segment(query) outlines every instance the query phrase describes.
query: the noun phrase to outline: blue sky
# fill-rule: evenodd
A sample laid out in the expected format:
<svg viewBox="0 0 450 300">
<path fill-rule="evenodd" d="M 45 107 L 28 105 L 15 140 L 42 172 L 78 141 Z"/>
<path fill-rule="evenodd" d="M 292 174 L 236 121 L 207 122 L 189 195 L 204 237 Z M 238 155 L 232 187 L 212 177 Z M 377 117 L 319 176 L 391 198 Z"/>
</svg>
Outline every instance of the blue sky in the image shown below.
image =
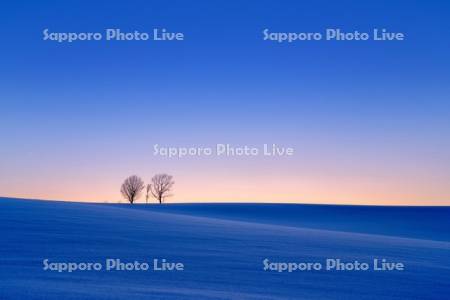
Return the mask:
<svg viewBox="0 0 450 300">
<path fill-rule="evenodd" d="M 0 188 L 3 195 L 73 200 L 116 200 L 118 187 L 125 176 L 137 173 L 146 178 L 159 171 L 171 172 L 177 179 L 178 192 L 174 201 L 268 201 L 350 203 L 394 203 L 405 204 L 450 203 L 450 111 L 449 4 L 442 1 L 378 1 L 372 4 L 353 1 L 265 1 L 242 3 L 238 1 L 119 1 L 112 3 L 105 1 L 45 1 L 40 3 L 23 1 L 3 5 L 0 11 L 2 44 L 0 62 L 0 102 L 2 114 L 0 121 Z M 295 159 L 267 160 L 260 158 L 228 161 L 193 159 L 169 161 L 152 156 L 152 145 L 156 143 L 169 145 L 260 144 L 266 142 L 296 147 Z M 279 44 L 262 40 L 262 31 L 265 27 L 275 31 L 321 32 L 327 28 L 340 28 L 345 31 L 370 31 L 376 27 L 404 33 L 407 40 L 400 42 L 348 42 L 318 41 Z M 185 33 L 185 42 L 107 42 L 103 41 L 60 43 L 42 41 L 42 31 L 45 27 L 56 32 L 101 32 L 106 28 L 145 31 L 160 28 Z M 287 193 L 278 197 L 275 192 L 258 189 L 271 182 Z M 195 193 L 201 182 L 208 182 L 211 189 L 206 195 Z M 66 189 L 55 188 L 50 181 L 61 181 Z"/>
</svg>

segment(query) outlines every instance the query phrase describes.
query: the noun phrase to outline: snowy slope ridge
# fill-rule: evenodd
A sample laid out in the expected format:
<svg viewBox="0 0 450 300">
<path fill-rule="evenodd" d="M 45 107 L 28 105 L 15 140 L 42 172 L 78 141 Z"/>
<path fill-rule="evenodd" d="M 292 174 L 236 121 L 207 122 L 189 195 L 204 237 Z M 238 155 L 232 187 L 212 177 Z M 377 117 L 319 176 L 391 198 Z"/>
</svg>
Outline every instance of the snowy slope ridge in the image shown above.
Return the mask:
<svg viewBox="0 0 450 300">
<path fill-rule="evenodd" d="M 75 203 L 23 200 L 0 198 L 0 228 L 2 240 L 0 250 L 0 299 L 245 299 L 445 299 L 450 292 L 450 244 L 444 230 L 434 232 L 441 213 L 425 209 L 420 214 L 421 223 L 430 225 L 418 235 L 406 231 L 415 229 L 416 219 L 408 219 L 411 213 L 403 213 L 401 237 L 393 236 L 392 232 L 383 233 L 384 228 L 389 228 L 390 215 L 378 219 L 380 227 L 374 232 L 367 224 L 367 218 L 361 220 L 363 230 L 357 230 L 358 217 L 351 213 L 350 224 L 340 228 L 344 231 L 333 231 L 331 223 L 321 224 L 325 219 L 342 221 L 332 206 L 316 215 L 316 227 L 310 225 L 314 218 L 310 212 L 307 221 L 311 229 L 303 228 L 289 213 L 301 206 L 279 206 L 265 211 L 265 205 L 209 204 L 183 205 L 162 207 L 150 206 L 99 205 Z M 265 258 L 279 262 L 323 262 L 328 258 L 338 258 L 344 261 L 372 262 L 375 258 L 404 263 L 405 271 L 311 271 L 285 272 L 263 271 Z M 125 262 L 153 262 L 154 258 L 183 263 L 186 270 L 169 272 L 153 271 L 78 271 L 70 273 L 43 270 L 43 259 L 53 262 L 103 262 L 108 258 L 117 258 Z M 279 213 L 287 209 L 285 221 Z M 445 216 L 449 217 L 448 210 L 442 208 Z M 325 212 L 329 217 L 320 217 Z M 273 216 L 268 211 L 276 211 Z"/>
<path fill-rule="evenodd" d="M 380 206 L 330 205 L 280 204 L 214 203 L 192 204 L 144 205 L 118 205 L 125 207 L 152 211 L 196 216 L 258 223 L 327 230 L 376 234 L 425 239 L 435 240 L 450 241 L 450 207 L 414 207 Z"/>
</svg>

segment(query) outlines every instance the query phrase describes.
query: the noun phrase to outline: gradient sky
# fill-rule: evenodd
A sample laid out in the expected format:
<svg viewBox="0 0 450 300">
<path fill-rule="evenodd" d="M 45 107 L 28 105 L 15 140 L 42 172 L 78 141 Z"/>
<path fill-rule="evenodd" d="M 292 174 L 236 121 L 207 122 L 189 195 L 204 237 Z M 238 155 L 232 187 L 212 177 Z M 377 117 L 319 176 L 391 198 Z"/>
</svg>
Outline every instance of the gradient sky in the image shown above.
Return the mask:
<svg viewBox="0 0 450 300">
<path fill-rule="evenodd" d="M 127 175 L 138 174 L 147 182 L 154 173 L 165 172 L 172 174 L 176 180 L 173 202 L 194 201 L 241 201 L 425 205 L 450 205 L 450 3 L 442 1 L 325 1 L 235 1 L 67 1 L 22 1 L 1 4 L 0 15 L 1 52 L 0 65 L 0 196 L 69 200 L 118 202 L 120 185 Z M 264 143 L 274 143 L 295 148 L 295 157 L 199 158 L 171 159 L 152 156 L 155 143 L 168 146 L 213 146 L 217 143 L 258 146 Z M 312 32 L 337 27 L 350 31 L 370 31 L 376 27 L 406 33 L 406 40 L 401 42 L 330 42 L 323 41 L 279 44 L 262 40 L 262 30 Z M 123 31 L 150 31 L 156 27 L 185 33 L 186 41 L 171 43 L 139 42 L 79 42 L 60 44 L 42 40 L 42 30 L 46 28 L 56 32 L 101 32 L 106 28 L 119 28 Z"/>
</svg>

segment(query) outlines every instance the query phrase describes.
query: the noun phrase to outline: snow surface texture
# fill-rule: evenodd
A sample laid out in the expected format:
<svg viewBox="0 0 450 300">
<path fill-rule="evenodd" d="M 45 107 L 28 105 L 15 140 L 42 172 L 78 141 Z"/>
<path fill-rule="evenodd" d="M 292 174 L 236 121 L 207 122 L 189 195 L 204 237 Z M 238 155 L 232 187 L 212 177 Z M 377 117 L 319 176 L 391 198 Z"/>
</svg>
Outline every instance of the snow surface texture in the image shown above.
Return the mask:
<svg viewBox="0 0 450 300">
<path fill-rule="evenodd" d="M 450 299 L 450 208 L 413 208 L 299 205 L 243 204 L 137 205 L 92 204 L 23 200 L 0 198 L 0 299 L 272 299 Z M 339 258 L 344 261 L 372 262 L 375 257 L 405 263 L 405 271 L 322 271 L 286 272 L 264 271 L 262 262 L 265 258 L 280 262 L 323 262 L 328 258 Z M 46 257 L 53 262 L 103 262 L 107 258 L 119 258 L 125 262 L 151 262 L 155 258 L 184 263 L 186 270 L 177 272 L 133 271 L 78 271 L 70 273 L 43 270 L 43 261 Z"/>
</svg>

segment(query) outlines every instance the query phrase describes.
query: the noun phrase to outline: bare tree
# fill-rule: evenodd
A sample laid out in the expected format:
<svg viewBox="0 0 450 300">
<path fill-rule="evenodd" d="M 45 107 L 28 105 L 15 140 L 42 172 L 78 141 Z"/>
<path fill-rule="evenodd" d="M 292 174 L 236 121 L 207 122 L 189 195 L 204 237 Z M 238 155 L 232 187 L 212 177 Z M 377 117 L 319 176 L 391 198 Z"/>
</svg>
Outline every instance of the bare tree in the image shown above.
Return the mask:
<svg viewBox="0 0 450 300">
<path fill-rule="evenodd" d="M 169 194 L 175 182 L 173 181 L 173 177 L 167 174 L 157 174 L 151 179 L 152 183 L 150 186 L 150 192 L 152 193 L 153 197 L 157 199 L 158 200 L 160 204 L 164 202 L 165 199 L 171 195 Z"/>
<path fill-rule="evenodd" d="M 144 183 L 141 178 L 135 175 L 126 178 L 121 187 L 121 192 L 124 197 L 132 204 L 140 197 L 141 193 L 144 188 Z"/>
</svg>

